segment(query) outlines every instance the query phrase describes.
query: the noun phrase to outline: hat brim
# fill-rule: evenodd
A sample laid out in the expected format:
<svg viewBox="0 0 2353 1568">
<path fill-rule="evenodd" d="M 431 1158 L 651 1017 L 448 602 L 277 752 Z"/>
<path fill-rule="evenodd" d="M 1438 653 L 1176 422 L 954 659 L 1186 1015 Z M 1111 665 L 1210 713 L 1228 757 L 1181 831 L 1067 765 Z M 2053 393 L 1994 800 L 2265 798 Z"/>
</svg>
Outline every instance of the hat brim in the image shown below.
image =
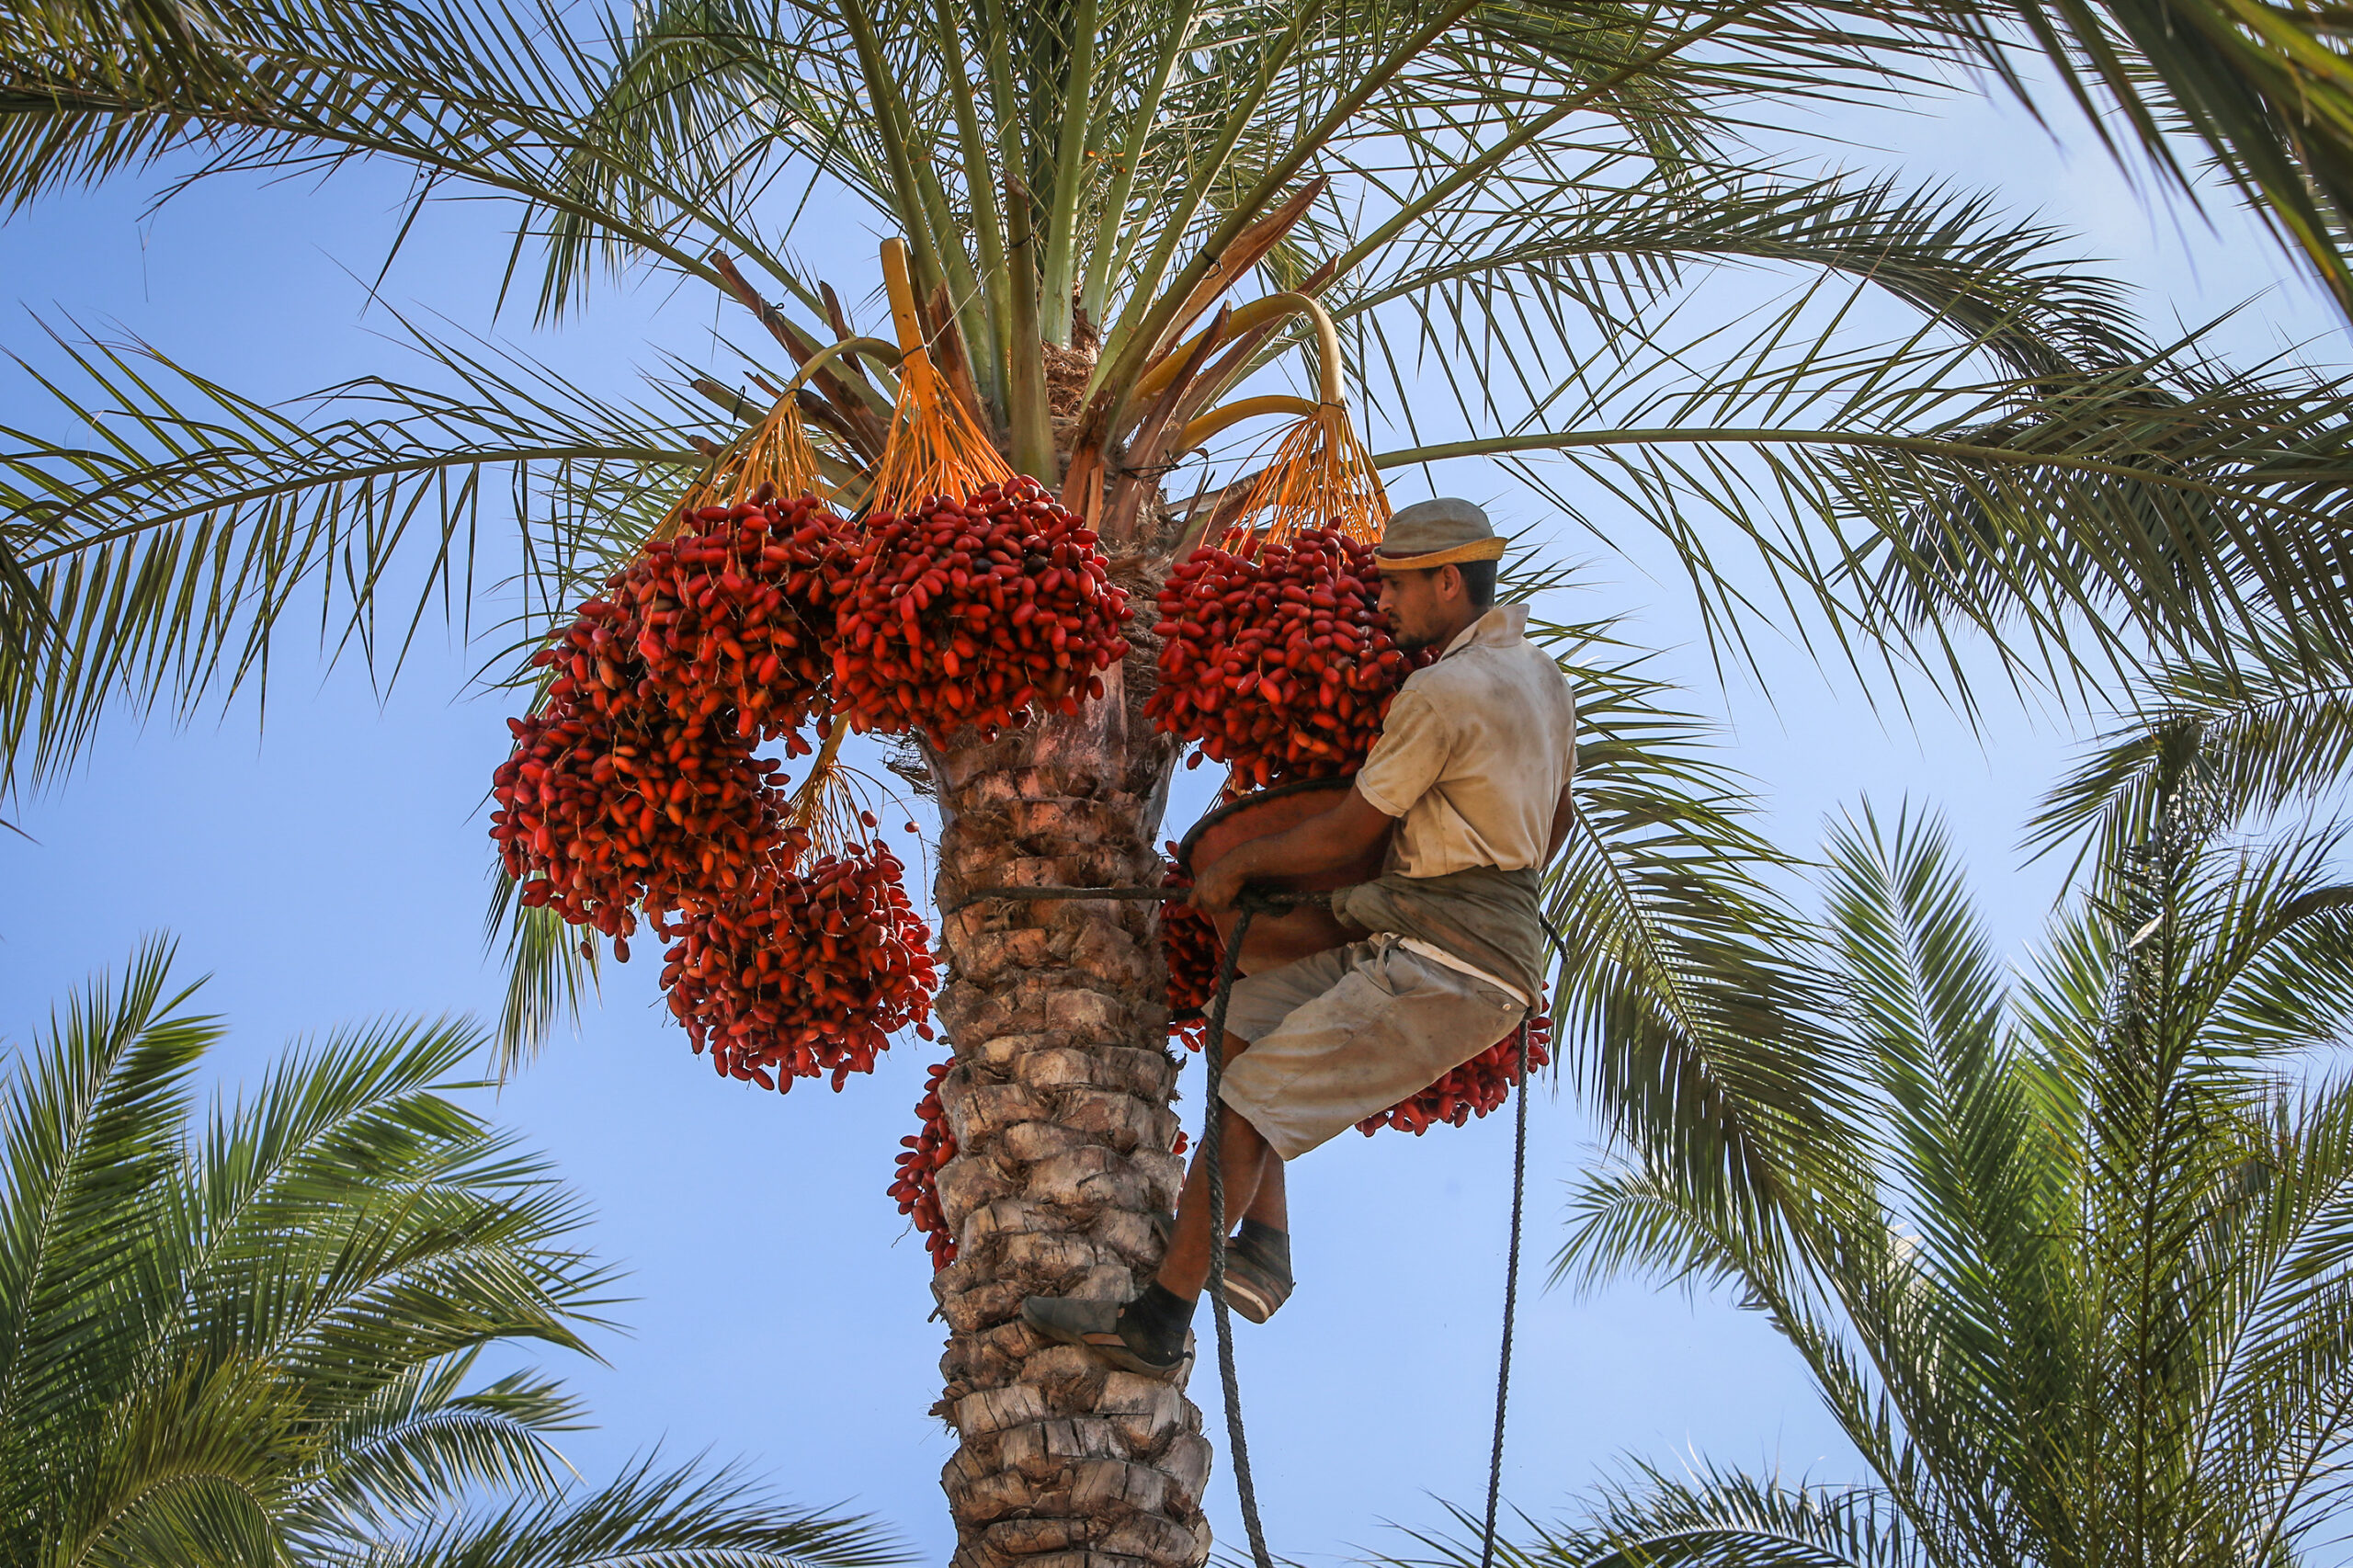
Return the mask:
<svg viewBox="0 0 2353 1568">
<path fill-rule="evenodd" d="M 1410 571 L 1427 570 L 1449 564 L 1498 560 L 1505 554 L 1506 542 L 1502 537 L 1491 537 L 1433 551 L 1409 556 L 1387 554 L 1376 549 L 1373 558 L 1376 568 L 1385 571 Z"/>
</svg>

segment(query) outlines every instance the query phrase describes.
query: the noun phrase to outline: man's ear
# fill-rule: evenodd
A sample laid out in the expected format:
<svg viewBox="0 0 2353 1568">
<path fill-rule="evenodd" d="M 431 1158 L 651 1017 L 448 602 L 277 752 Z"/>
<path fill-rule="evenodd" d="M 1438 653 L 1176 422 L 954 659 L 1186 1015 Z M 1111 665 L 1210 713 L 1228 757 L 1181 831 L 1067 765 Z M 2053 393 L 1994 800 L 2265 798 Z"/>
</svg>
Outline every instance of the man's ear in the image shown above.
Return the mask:
<svg viewBox="0 0 2353 1568">
<path fill-rule="evenodd" d="M 1467 595 L 1467 585 L 1458 566 L 1449 562 L 1436 569 L 1433 580 L 1438 597 L 1443 601 L 1449 601 Z"/>
</svg>

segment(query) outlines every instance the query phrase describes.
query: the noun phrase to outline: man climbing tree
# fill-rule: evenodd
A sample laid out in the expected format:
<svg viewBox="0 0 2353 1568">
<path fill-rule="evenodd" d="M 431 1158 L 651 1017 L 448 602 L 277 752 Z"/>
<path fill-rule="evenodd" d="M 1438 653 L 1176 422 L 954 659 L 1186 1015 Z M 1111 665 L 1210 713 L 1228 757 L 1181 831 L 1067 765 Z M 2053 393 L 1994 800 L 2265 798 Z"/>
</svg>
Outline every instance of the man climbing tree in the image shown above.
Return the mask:
<svg viewBox="0 0 2353 1568">
<path fill-rule="evenodd" d="M 1283 1164 L 1425 1087 L 1518 1027 L 1542 989 L 1545 947 L 1539 905 L 1541 869 L 1561 846 L 1570 822 L 1574 699 L 1557 665 L 1526 639 L 1527 606 L 1494 604 L 1502 540 L 1475 504 L 1441 498 L 1404 508 L 1389 521 L 1375 556 L 1382 578 L 1379 604 L 1402 648 L 1442 650 L 1437 661 L 1408 677 L 1388 713 L 1379 740 L 1338 806 L 1284 831 L 1245 841 L 1200 870 L 1191 903 L 1208 914 L 1230 911 L 1251 882 L 1317 876 L 1358 863 L 1388 845 L 1380 877 L 1332 893 L 1329 908 L 1351 940 L 1239 980 L 1226 1006 L 1218 1150 L 1226 1204 L 1245 1216 L 1228 1251 L 1228 1302 L 1251 1322 L 1264 1323 L 1291 1293 Z M 1030 1296 L 1024 1320 L 1047 1337 L 1085 1346 L 1125 1370 L 1166 1376 L 1182 1367 L 1189 1324 L 1211 1266 L 1208 1145 L 1189 1171 L 1167 1249 L 1155 1279 L 1129 1302 Z"/>
</svg>

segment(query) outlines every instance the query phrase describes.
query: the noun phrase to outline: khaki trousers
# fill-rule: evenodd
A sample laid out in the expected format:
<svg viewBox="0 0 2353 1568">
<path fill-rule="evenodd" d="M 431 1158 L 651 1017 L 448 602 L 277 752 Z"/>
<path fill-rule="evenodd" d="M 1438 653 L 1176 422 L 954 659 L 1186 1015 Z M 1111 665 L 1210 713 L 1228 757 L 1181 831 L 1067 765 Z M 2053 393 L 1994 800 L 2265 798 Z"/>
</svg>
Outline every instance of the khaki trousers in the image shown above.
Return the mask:
<svg viewBox="0 0 2353 1568">
<path fill-rule="evenodd" d="M 1526 1013 L 1521 1003 L 1498 987 L 1399 946 L 1394 936 L 1383 934 L 1237 981 L 1232 991 L 1225 1027 L 1251 1045 L 1225 1067 L 1221 1096 L 1288 1161 L 1418 1092 L 1512 1032 Z"/>
</svg>

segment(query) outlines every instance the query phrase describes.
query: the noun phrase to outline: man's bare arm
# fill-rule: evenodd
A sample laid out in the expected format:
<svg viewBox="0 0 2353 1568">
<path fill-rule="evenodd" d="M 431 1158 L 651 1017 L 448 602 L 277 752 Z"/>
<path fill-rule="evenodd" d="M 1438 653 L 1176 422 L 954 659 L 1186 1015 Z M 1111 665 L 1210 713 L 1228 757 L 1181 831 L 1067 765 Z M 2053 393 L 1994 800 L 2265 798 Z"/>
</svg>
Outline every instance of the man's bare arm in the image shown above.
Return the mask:
<svg viewBox="0 0 2353 1568">
<path fill-rule="evenodd" d="M 1550 831 L 1544 862 L 1548 867 L 1558 855 L 1565 842 L 1572 826 L 1574 814 L 1573 785 L 1564 784 L 1556 802 Z"/>
<path fill-rule="evenodd" d="M 1190 902 L 1198 909 L 1221 912 L 1231 907 L 1247 881 L 1257 879 L 1324 872 L 1348 865 L 1377 846 L 1394 822 L 1351 787 L 1339 805 L 1281 833 L 1245 842 L 1200 873 Z"/>
</svg>

